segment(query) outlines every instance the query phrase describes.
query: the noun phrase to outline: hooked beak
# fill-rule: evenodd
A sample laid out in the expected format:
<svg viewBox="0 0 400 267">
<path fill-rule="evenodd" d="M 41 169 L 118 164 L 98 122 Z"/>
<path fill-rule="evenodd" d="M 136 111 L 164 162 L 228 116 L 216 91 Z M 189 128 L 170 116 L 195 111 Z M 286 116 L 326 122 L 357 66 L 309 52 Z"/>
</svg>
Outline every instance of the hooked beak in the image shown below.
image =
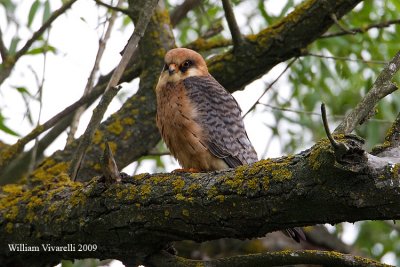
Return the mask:
<svg viewBox="0 0 400 267">
<path fill-rule="evenodd" d="M 168 72 L 170 76 L 175 73 L 177 68 L 176 64 L 170 64 L 168 67 Z"/>
</svg>

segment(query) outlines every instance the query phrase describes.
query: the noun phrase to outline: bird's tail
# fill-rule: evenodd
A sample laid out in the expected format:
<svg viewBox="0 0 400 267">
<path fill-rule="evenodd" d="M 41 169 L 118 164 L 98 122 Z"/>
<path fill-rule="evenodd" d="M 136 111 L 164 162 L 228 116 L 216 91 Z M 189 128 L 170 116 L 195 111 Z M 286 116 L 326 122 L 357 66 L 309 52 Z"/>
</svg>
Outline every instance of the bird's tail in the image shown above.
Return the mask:
<svg viewBox="0 0 400 267">
<path fill-rule="evenodd" d="M 302 229 L 303 228 L 297 227 L 293 228 L 290 228 L 283 231 L 282 232 L 286 235 L 290 237 L 296 241 L 296 242 L 300 243 L 301 240 L 305 241 L 306 239 L 306 237 Z"/>
</svg>

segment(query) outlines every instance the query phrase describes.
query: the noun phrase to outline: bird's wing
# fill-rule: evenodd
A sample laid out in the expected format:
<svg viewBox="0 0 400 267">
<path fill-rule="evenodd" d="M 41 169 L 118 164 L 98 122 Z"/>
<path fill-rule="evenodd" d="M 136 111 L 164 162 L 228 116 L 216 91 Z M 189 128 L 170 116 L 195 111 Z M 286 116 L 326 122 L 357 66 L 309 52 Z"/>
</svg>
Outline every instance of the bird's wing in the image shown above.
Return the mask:
<svg viewBox="0 0 400 267">
<path fill-rule="evenodd" d="M 205 132 L 206 139 L 205 142 L 207 147 L 213 155 L 224 160 L 229 167 L 236 167 L 240 165 L 247 164 L 257 161 L 257 155 L 247 135 L 241 115 L 241 110 L 238 104 L 231 94 L 210 75 L 206 76 L 195 76 L 189 77 L 183 80 L 189 98 L 196 108 L 198 115 L 196 119 Z"/>
</svg>

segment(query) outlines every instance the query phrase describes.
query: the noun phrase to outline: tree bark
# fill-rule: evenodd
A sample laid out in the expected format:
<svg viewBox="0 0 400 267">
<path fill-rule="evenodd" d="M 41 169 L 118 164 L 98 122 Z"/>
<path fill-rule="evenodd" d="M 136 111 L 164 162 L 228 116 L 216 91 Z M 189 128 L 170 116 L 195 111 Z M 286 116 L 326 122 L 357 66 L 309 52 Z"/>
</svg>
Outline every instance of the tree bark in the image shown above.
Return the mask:
<svg viewBox="0 0 400 267">
<path fill-rule="evenodd" d="M 143 156 L 159 142 L 160 138 L 158 131 L 155 125 L 155 101 L 154 88 L 158 80 L 159 72 L 163 65 L 163 57 L 166 51 L 175 46 L 168 14 L 163 9 L 158 9 L 152 20 L 140 45 L 142 50 L 141 57 L 141 83 L 138 93 L 126 101 L 120 110 L 103 122 L 96 134 L 92 145 L 86 155 L 86 159 L 83 164 L 78 179 L 85 179 L 100 174 L 99 156 L 104 148 L 102 144 L 106 139 L 110 141 L 118 166 L 122 168 Z M 330 0 L 309 0 L 301 4 L 290 14 L 276 23 L 257 34 L 245 37 L 246 43 L 242 49 L 227 52 L 214 57 L 208 62 L 210 73 L 231 92 L 238 90 L 266 73 L 277 64 L 290 58 L 301 54 L 301 50 L 305 48 L 335 23 L 331 18 L 331 14 L 335 14 L 339 19 L 357 5 L 362 0 L 342 0 L 338 1 Z M 51 156 L 55 164 L 69 161 L 77 146 L 77 142 L 73 142 L 62 151 L 57 152 Z M 130 5 L 137 8 L 136 1 L 131 1 Z"/>
<path fill-rule="evenodd" d="M 42 166 L 44 171 L 35 173 L 35 189 L 30 190 L 22 185 L 10 185 L 2 187 L 0 205 L 0 232 L 4 233 L 0 239 L 0 262 L 18 265 L 26 261 L 36 265 L 67 259 L 93 257 L 102 259 L 111 258 L 143 263 L 147 257 L 167 246 L 172 241 L 185 240 L 204 241 L 226 237 L 242 239 L 260 237 L 269 232 L 288 228 L 325 223 L 333 224 L 346 221 L 400 219 L 400 194 L 399 165 L 381 158 L 379 163 L 362 149 L 362 140 L 353 136 L 337 136 L 338 141 L 344 143 L 350 150 L 340 156 L 340 164 L 328 140 L 322 140 L 310 149 L 295 155 L 274 159 L 262 160 L 254 164 L 224 171 L 205 173 L 163 174 L 143 174 L 124 178 L 122 182 L 108 186 L 97 177 L 85 184 L 71 182 L 65 172 L 67 168 L 66 164 Z M 90 252 L 10 252 L 7 244 L 25 244 L 29 246 L 45 244 L 59 245 L 74 244 L 95 244 L 98 250 Z"/>
</svg>

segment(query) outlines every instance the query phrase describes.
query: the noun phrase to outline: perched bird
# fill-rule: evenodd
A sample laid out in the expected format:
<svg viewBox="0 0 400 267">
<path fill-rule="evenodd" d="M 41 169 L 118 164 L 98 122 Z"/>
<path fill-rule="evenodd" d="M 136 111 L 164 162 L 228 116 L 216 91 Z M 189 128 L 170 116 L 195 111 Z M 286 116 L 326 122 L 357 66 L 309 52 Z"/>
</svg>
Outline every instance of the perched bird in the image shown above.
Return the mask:
<svg viewBox="0 0 400 267">
<path fill-rule="evenodd" d="M 257 155 L 247 135 L 241 115 L 241 109 L 232 95 L 209 74 L 206 63 L 202 56 L 193 50 L 182 48 L 176 48 L 167 52 L 165 56 L 165 65 L 160 76 L 156 89 L 157 99 L 157 115 L 156 122 L 162 137 L 172 154 L 179 162 L 184 169 L 193 169 L 201 171 L 219 170 L 236 167 L 245 164 L 249 164 L 258 160 Z M 288 229 L 287 234 L 298 241 L 301 237 L 297 229 Z"/>
<path fill-rule="evenodd" d="M 247 136 L 241 116 L 240 107 L 231 94 L 226 91 L 209 73 L 205 62 L 201 55 L 191 49 L 177 48 L 169 51 L 165 56 L 165 65 L 161 74 L 156 88 L 157 98 L 157 125 L 164 140 L 173 155 L 186 170 L 191 168 L 202 171 L 218 170 L 235 167 L 257 161 L 257 155 Z"/>
</svg>

